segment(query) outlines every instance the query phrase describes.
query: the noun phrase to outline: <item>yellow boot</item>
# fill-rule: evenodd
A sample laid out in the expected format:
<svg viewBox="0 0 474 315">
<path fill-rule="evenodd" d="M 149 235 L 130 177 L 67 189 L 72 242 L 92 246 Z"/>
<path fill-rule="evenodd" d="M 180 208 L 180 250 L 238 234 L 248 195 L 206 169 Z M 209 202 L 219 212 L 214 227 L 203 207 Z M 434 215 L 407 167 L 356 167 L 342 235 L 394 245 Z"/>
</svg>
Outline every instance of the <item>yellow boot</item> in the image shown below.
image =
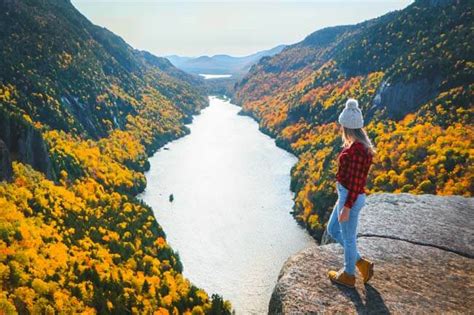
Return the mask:
<svg viewBox="0 0 474 315">
<path fill-rule="evenodd" d="M 363 282 L 366 283 L 372 278 L 374 271 L 374 263 L 364 258 L 360 258 L 356 263 L 356 265 L 360 273 L 362 274 L 363 278 Z"/>
<path fill-rule="evenodd" d="M 335 283 L 341 284 L 351 288 L 355 288 L 355 276 L 347 273 L 342 269 L 339 271 L 330 270 L 328 273 L 328 276 L 331 281 Z"/>
</svg>

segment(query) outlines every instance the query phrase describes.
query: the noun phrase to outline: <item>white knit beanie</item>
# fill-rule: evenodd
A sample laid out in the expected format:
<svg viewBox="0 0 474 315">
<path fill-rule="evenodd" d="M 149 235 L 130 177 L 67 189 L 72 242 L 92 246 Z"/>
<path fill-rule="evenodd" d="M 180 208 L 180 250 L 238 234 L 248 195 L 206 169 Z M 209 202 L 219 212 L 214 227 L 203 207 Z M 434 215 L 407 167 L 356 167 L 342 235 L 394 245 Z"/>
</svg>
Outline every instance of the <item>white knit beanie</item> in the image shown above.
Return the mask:
<svg viewBox="0 0 474 315">
<path fill-rule="evenodd" d="M 364 124 L 362 113 L 358 105 L 358 101 L 355 99 L 348 99 L 345 105 L 344 109 L 340 115 L 338 120 L 341 125 L 347 128 L 351 129 L 355 129 L 362 128 Z"/>
</svg>

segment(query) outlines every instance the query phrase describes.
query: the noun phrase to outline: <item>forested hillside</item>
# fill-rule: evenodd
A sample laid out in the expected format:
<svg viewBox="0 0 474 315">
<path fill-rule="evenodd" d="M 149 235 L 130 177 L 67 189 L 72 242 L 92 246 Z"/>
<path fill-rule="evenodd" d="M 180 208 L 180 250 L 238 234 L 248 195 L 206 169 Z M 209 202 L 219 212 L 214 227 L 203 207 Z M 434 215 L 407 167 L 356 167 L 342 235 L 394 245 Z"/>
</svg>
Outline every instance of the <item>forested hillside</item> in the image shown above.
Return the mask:
<svg viewBox="0 0 474 315">
<path fill-rule="evenodd" d="M 218 296 L 209 297 L 206 292 L 192 285 L 182 274 L 182 266 L 178 256 L 167 243 L 165 234 L 155 219 L 150 208 L 136 199 L 135 194 L 143 190 L 146 184 L 143 172 L 148 167 L 147 156 L 166 142 L 187 133 L 184 123 L 208 103 L 200 80 L 175 68 L 167 60 L 133 49 L 118 36 L 89 22 L 66 0 L 9 0 L 0 2 L 0 178 L 0 237 L 0 313 L 56 313 L 143 314 L 194 313 L 229 313 L 230 305 Z"/>
<path fill-rule="evenodd" d="M 295 193 L 294 217 L 309 230 L 315 238 L 320 238 L 337 197 L 335 187 L 336 156 L 342 144 L 337 118 L 348 97 L 359 99 L 368 131 L 378 150 L 368 181 L 368 192 L 408 192 L 417 194 L 428 193 L 443 195 L 452 194 L 470 196 L 474 195 L 473 143 L 474 131 L 473 126 L 474 52 L 472 44 L 474 40 L 472 2 L 457 0 L 418 0 L 404 10 L 393 12 L 379 18 L 354 25 L 323 29 L 308 36 L 304 41 L 288 47 L 274 57 L 263 58 L 238 85 L 235 98 L 243 107 L 243 111 L 259 121 L 261 129 L 275 137 L 278 144 L 297 154 L 300 159 L 292 170 L 292 189 Z"/>
</svg>

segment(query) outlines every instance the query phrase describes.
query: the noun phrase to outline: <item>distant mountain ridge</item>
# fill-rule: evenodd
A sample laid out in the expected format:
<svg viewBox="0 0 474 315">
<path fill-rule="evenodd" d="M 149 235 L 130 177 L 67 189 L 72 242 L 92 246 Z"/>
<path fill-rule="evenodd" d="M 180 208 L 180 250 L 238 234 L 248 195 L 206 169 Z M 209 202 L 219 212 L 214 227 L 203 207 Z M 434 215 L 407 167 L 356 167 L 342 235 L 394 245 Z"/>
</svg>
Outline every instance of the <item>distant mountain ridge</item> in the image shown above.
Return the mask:
<svg viewBox="0 0 474 315">
<path fill-rule="evenodd" d="M 263 57 L 272 56 L 282 51 L 287 45 L 280 45 L 270 49 L 262 51 L 246 56 L 238 57 L 222 54 L 211 56 L 189 57 L 185 57 L 174 55 L 165 57 L 170 60 L 173 65 L 182 70 L 190 73 L 199 74 L 224 74 L 243 75 L 250 69 L 252 65 L 259 61 Z"/>
</svg>

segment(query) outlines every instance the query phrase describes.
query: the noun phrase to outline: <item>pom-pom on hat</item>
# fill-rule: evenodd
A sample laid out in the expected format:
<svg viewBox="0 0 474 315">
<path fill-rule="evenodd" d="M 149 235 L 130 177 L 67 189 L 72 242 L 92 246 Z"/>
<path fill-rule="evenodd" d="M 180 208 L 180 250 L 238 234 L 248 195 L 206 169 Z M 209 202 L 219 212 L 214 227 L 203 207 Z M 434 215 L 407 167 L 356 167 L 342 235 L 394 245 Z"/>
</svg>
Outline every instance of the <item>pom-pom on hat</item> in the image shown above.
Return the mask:
<svg viewBox="0 0 474 315">
<path fill-rule="evenodd" d="M 362 128 L 364 124 L 362 113 L 359 107 L 357 99 L 348 99 L 345 105 L 344 109 L 339 116 L 338 122 L 344 127 L 351 129 L 355 129 Z"/>
</svg>

